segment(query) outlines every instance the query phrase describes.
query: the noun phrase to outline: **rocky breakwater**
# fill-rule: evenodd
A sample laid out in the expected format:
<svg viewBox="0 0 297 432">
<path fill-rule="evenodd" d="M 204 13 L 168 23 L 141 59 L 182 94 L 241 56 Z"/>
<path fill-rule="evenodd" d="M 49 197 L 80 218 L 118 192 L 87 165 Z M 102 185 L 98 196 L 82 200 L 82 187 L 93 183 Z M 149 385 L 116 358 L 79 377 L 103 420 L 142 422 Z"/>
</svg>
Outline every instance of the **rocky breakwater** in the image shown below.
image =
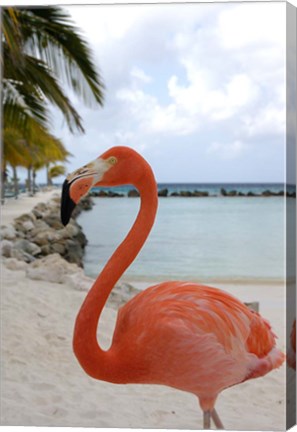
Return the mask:
<svg viewBox="0 0 297 432">
<path fill-rule="evenodd" d="M 75 209 L 69 223 L 65 228 L 60 221 L 60 196 L 58 195 L 47 203 L 40 203 L 34 207 L 32 211 L 24 214 L 14 220 L 12 224 L 1 227 L 1 240 L 2 262 L 8 270 L 23 272 L 25 278 L 47 282 L 62 284 L 79 291 L 88 291 L 93 284 L 94 280 L 84 274 L 82 260 L 87 240 L 80 226 L 76 221 L 77 215 L 83 210 L 90 210 L 93 204 L 91 196 L 85 197 Z M 111 307 L 117 308 L 126 302 L 139 291 L 129 284 L 123 282 L 114 287 L 108 302 Z"/>
<path fill-rule="evenodd" d="M 83 266 L 82 260 L 87 240 L 80 226 L 75 219 L 81 211 L 92 207 L 92 200 L 88 197 L 84 198 L 75 210 L 74 216 L 65 228 L 60 221 L 60 197 L 57 193 L 48 203 L 39 203 L 28 213 L 23 214 L 14 220 L 12 224 L 1 227 L 1 251 L 4 258 L 12 258 L 27 263 L 31 263 L 38 259 L 54 254 L 58 254 L 70 263 L 74 263 L 81 267 Z"/>
</svg>

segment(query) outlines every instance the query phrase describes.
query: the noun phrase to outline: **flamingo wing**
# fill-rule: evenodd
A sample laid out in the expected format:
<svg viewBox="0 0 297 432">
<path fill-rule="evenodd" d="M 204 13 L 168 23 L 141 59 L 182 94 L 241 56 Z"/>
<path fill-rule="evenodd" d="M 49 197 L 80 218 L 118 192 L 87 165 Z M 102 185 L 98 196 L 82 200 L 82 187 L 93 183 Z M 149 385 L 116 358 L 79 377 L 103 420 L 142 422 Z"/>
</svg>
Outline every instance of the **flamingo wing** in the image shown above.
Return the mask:
<svg viewBox="0 0 297 432">
<path fill-rule="evenodd" d="M 275 348 L 275 336 L 271 330 L 269 323 L 234 297 L 220 290 L 192 283 L 178 282 L 167 282 L 151 287 L 137 295 L 119 310 L 112 346 L 127 364 L 127 377 L 134 382 L 165 384 L 200 395 L 205 394 L 216 394 L 224 388 L 251 378 L 265 374 L 282 363 L 283 354 Z"/>
</svg>

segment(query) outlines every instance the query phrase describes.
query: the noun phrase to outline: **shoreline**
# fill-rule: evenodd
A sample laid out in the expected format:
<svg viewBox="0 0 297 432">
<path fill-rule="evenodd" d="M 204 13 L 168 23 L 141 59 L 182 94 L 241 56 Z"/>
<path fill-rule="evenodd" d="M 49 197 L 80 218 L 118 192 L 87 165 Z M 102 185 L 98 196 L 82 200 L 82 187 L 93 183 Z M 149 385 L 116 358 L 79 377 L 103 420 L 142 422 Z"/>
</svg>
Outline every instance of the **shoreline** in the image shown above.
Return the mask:
<svg viewBox="0 0 297 432">
<path fill-rule="evenodd" d="M 246 286 L 255 285 L 263 287 L 267 286 L 278 286 L 293 283 L 293 280 L 277 279 L 276 280 L 262 279 L 211 279 L 207 280 L 203 279 L 197 279 L 193 278 L 189 279 L 172 279 L 164 277 L 153 278 L 142 276 L 144 277 L 136 277 L 123 276 L 121 279 L 123 282 L 134 285 L 138 287 L 143 286 L 145 290 L 147 284 L 151 285 L 155 285 L 162 282 L 171 280 L 174 281 L 191 282 L 203 285 L 212 286 L 220 285 L 229 286 Z M 97 277 L 92 275 L 87 276 L 94 279 Z"/>
<path fill-rule="evenodd" d="M 84 427 L 198 429 L 202 424 L 202 414 L 194 396 L 168 387 L 144 385 L 118 385 L 92 380 L 80 368 L 72 351 L 72 334 L 76 315 L 92 282 L 77 265 L 68 263 L 56 253 L 37 260 L 36 268 L 33 263 L 23 263 L 18 267 L 13 268 L 16 262 L 10 261 L 12 268 L 7 267 L 2 258 L 2 356 L 5 366 L 2 370 L 3 384 L 1 396 L 2 412 L 1 425 Z M 218 398 L 217 408 L 227 429 L 245 430 L 285 430 L 285 367 L 281 367 L 262 378 L 246 382 L 224 391 Z M 285 350 L 284 330 L 285 308 L 285 287 L 280 284 L 271 285 L 268 298 L 267 290 L 256 284 L 230 284 L 216 283 L 217 288 L 224 289 L 244 301 L 259 301 L 261 314 L 270 321 L 278 337 L 278 348 Z M 99 327 L 99 342 L 105 350 L 111 343 L 118 307 L 136 294 L 138 288 L 144 288 L 153 283 L 141 280 L 140 285 L 122 278 L 121 283 L 114 288 L 101 317 Z M 12 214 L 18 217 L 31 210 L 34 204 L 30 199 L 17 208 L 20 213 L 8 212 L 11 221 Z M 45 201 L 47 194 L 36 197 L 37 202 Z"/>
</svg>

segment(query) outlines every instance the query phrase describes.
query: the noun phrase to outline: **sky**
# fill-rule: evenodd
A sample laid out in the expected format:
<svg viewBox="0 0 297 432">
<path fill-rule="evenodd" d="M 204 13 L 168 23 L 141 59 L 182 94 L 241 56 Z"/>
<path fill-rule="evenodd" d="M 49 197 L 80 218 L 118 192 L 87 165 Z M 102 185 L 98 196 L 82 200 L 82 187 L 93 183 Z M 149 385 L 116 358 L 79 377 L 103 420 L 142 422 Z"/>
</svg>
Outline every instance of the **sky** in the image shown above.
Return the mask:
<svg viewBox="0 0 297 432">
<path fill-rule="evenodd" d="M 71 99 L 83 119 L 86 133 L 73 135 L 68 130 L 59 114 L 54 110 L 54 132 L 62 141 L 73 155 L 66 167 L 69 172 L 92 160 L 109 148 L 116 145 L 130 146 L 141 153 L 152 166 L 158 182 L 282 182 L 284 178 L 285 152 L 285 50 L 286 44 L 285 3 L 221 3 L 148 5 L 66 6 L 67 10 L 89 45 L 105 86 L 105 107 L 88 108 L 71 93 Z M 44 181 L 44 173 L 39 172 L 38 182 Z"/>
</svg>

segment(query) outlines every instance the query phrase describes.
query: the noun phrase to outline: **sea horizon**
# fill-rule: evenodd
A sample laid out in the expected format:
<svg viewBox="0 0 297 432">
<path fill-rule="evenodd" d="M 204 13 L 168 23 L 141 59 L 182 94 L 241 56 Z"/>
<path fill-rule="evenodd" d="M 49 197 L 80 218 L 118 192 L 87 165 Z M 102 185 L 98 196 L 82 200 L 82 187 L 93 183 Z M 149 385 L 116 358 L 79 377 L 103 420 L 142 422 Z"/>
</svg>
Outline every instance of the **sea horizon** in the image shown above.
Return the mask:
<svg viewBox="0 0 297 432">
<path fill-rule="evenodd" d="M 253 182 L 188 182 L 158 182 L 157 187 L 159 192 L 167 189 L 167 196 L 171 196 L 171 194 L 179 194 L 182 192 L 206 192 L 207 196 L 219 196 L 226 192 L 227 196 L 231 192 L 236 192 L 236 195 L 242 196 L 245 195 L 260 195 L 266 192 L 270 192 L 272 194 L 290 193 L 295 194 L 295 185 L 273 182 L 269 183 L 263 182 L 259 183 Z M 93 187 L 91 191 L 94 195 L 98 194 L 100 191 L 110 193 L 127 195 L 132 190 L 136 188 L 132 185 L 122 185 L 124 186 L 108 187 Z"/>
</svg>

